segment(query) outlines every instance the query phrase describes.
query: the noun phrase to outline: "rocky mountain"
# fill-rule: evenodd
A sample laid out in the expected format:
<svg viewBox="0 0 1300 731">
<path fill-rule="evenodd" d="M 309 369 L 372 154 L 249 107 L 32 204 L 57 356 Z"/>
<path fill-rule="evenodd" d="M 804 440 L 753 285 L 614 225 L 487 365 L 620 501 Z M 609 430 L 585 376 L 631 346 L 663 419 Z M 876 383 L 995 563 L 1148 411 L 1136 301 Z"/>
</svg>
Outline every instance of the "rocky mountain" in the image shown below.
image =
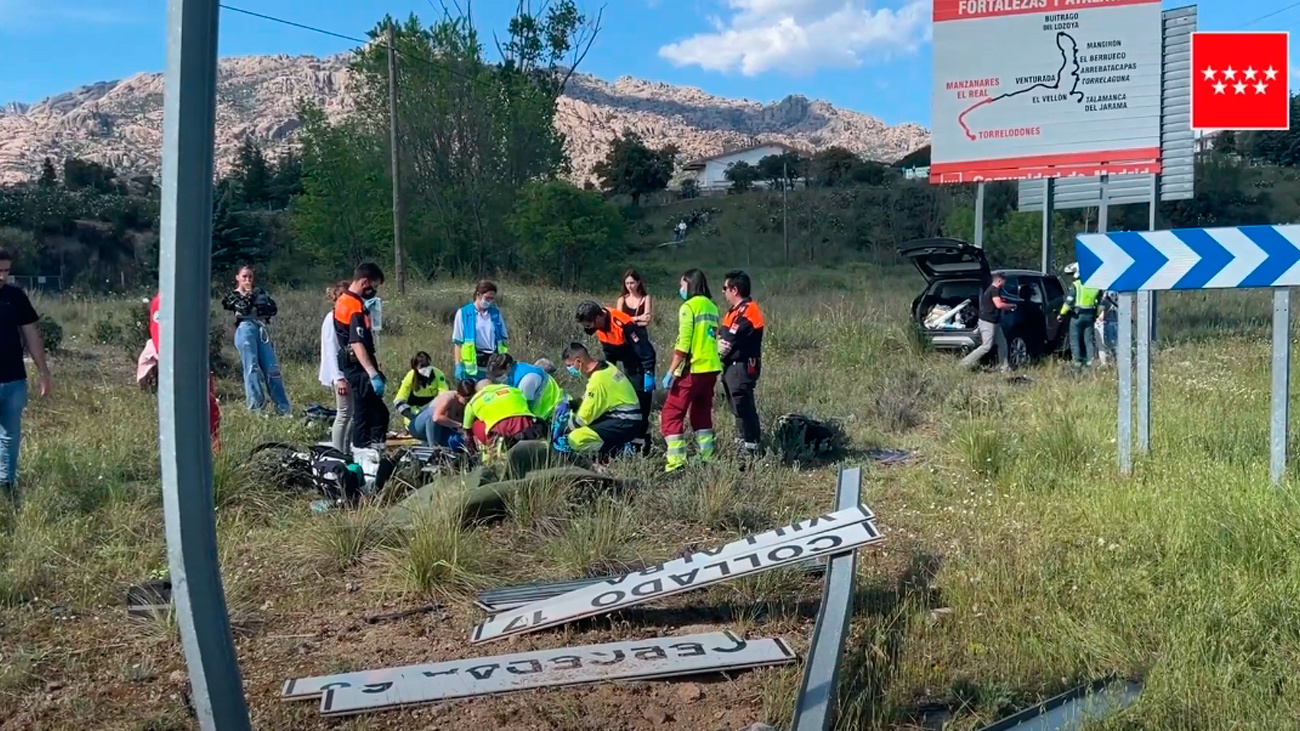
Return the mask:
<svg viewBox="0 0 1300 731">
<path fill-rule="evenodd" d="M 567 136 L 575 178 L 589 180 L 593 165 L 606 154 L 609 142 L 627 127 L 640 133 L 652 147 L 675 143 L 686 161 L 761 142 L 782 142 L 800 149 L 815 150 L 839 144 L 872 159 L 890 162 L 929 142 L 928 131 L 916 124 L 890 126 L 873 117 L 795 95 L 771 104 L 715 96 L 698 89 L 622 77 L 611 83 L 588 75 L 576 74 L 559 104 L 556 123 Z M 32 104 L 0 104 L 0 183 L 23 180 L 38 174 L 43 159 L 76 156 L 105 163 L 123 172 L 158 173 L 162 137 L 163 77 L 156 73 L 142 73 L 120 81 L 99 82 Z M 217 129 L 217 169 L 227 170 L 242 139 L 251 134 L 272 149 L 291 144 L 299 123 L 293 111 L 298 97 L 312 97 L 332 115 L 344 114 L 350 105 L 348 54 L 326 57 L 276 55 L 227 58 L 219 62 Z"/>
</svg>

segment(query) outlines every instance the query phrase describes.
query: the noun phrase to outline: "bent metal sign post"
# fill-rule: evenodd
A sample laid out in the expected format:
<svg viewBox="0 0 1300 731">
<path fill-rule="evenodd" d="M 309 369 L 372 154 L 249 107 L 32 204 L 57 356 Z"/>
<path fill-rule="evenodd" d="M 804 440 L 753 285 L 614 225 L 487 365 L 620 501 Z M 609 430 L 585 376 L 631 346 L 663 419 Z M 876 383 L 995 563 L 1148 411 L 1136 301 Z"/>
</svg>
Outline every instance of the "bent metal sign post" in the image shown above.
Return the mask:
<svg viewBox="0 0 1300 731">
<path fill-rule="evenodd" d="M 781 638 L 745 640 L 727 631 L 697 635 L 639 640 L 514 654 L 334 676 L 326 684 L 311 678 L 297 681 L 302 690 L 312 689 L 321 696 L 320 713 L 325 716 L 341 716 L 446 700 L 540 688 L 629 679 L 660 679 L 674 676 L 791 663 L 797 657 Z"/>
<path fill-rule="evenodd" d="M 800 533 L 774 544 L 748 546 L 748 550 L 733 552 L 724 549 L 712 554 L 700 554 L 570 592 L 547 602 L 528 605 L 493 616 L 474 629 L 469 642 L 475 644 L 542 629 L 593 615 L 610 612 L 728 580 L 765 571 L 820 555 L 838 553 L 879 541 L 881 537 L 873 524 L 866 522 L 842 524 L 829 529 Z"/>
</svg>

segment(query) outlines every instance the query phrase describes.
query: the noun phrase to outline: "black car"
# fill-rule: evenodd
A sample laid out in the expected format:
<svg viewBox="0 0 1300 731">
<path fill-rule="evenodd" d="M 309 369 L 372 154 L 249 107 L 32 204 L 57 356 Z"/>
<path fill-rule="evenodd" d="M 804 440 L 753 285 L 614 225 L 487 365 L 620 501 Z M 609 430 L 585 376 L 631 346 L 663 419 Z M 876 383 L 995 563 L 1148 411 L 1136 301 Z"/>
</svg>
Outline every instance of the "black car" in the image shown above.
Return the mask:
<svg viewBox="0 0 1300 731">
<path fill-rule="evenodd" d="M 927 282 L 926 289 L 912 301 L 911 315 L 923 338 L 936 349 L 969 352 L 980 343 L 977 323 L 980 293 L 991 284 L 992 273 L 983 249 L 956 238 L 929 238 L 911 241 L 899 246 L 899 253 L 913 262 Z M 1006 277 L 1002 297 L 1016 305 L 1015 311 L 1003 312 L 1000 322 L 1007 339 L 1010 363 L 1014 368 L 1068 347 L 1065 327 L 1057 321 L 1057 315 L 1065 299 L 1065 291 L 1058 277 L 1038 271 L 1019 269 L 1004 269 L 997 271 Z M 964 303 L 960 311 L 941 323 L 942 315 Z"/>
</svg>

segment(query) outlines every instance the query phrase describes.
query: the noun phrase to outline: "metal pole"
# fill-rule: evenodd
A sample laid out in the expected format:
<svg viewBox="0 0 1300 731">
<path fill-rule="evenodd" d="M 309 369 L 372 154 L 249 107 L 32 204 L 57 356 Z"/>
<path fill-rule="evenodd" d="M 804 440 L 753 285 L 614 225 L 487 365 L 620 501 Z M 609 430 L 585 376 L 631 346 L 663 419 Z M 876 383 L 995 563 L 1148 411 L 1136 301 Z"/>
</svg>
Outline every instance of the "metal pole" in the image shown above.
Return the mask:
<svg viewBox="0 0 1300 731">
<path fill-rule="evenodd" d="M 1152 231 L 1158 230 L 1158 210 L 1160 202 L 1160 195 L 1161 177 L 1158 173 L 1152 176 L 1151 203 L 1149 207 L 1149 215 L 1148 228 Z M 1150 313 L 1149 336 L 1150 341 L 1154 346 L 1157 336 L 1157 330 L 1158 292 L 1152 291 L 1150 295 L 1149 309 Z"/>
<path fill-rule="evenodd" d="M 1133 368 L 1132 347 L 1133 293 L 1124 293 L 1119 295 L 1119 307 L 1118 340 L 1116 354 L 1118 365 L 1118 419 L 1117 438 L 1119 458 L 1119 466 L 1121 474 L 1128 475 L 1132 470 L 1132 431 L 1133 403 L 1132 372 Z"/>
<path fill-rule="evenodd" d="M 783 231 L 784 259 L 785 263 L 789 264 L 790 255 L 788 231 L 788 162 L 783 162 L 782 198 L 783 206 Z"/>
<path fill-rule="evenodd" d="M 1150 402 L 1150 384 L 1151 376 L 1150 355 L 1151 291 L 1141 291 L 1136 294 L 1137 316 L 1137 332 L 1136 336 L 1137 358 L 1137 447 L 1139 454 L 1147 455 L 1150 451 L 1150 431 L 1151 425 Z"/>
<path fill-rule="evenodd" d="M 1042 225 L 1042 242 L 1041 271 L 1047 273 L 1052 271 L 1053 251 L 1053 243 L 1052 239 L 1053 231 L 1054 201 L 1054 178 L 1044 178 L 1043 220 Z"/>
<path fill-rule="evenodd" d="M 1270 471 L 1273 484 L 1280 485 L 1286 472 L 1290 386 L 1290 291 L 1286 288 L 1279 288 L 1274 291 L 1272 347 L 1272 383 Z"/>
<path fill-rule="evenodd" d="M 395 46 L 395 24 L 390 20 L 387 30 L 388 52 L 388 76 L 390 123 L 390 141 L 393 219 L 394 271 L 398 293 L 405 294 L 405 272 L 403 246 L 403 233 L 404 211 L 402 194 L 399 133 L 397 66 Z"/>
<path fill-rule="evenodd" d="M 218 562 L 208 419 L 208 339 L 218 12 L 218 0 L 168 0 L 163 129 L 160 274 L 159 437 L 166 539 L 171 583 L 197 719 L 203 731 L 243 731 L 251 726 L 231 635 Z"/>
<path fill-rule="evenodd" d="M 978 248 L 983 248 L 984 230 L 984 215 L 985 183 L 981 181 L 977 183 L 975 204 L 974 239 L 973 244 Z"/>
<path fill-rule="evenodd" d="M 1108 175 L 1102 174 L 1099 178 L 1099 195 L 1098 224 L 1097 233 L 1105 233 L 1108 231 L 1108 210 L 1109 206 L 1108 195 Z"/>
</svg>

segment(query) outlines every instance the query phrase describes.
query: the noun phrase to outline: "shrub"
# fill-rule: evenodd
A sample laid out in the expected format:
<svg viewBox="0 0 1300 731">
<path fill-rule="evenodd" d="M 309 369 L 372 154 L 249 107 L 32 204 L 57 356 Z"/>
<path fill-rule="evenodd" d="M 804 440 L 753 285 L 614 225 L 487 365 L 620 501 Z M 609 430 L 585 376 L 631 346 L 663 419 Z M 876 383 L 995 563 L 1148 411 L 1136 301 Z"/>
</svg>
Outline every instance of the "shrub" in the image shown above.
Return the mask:
<svg viewBox="0 0 1300 731">
<path fill-rule="evenodd" d="M 64 335 L 62 326 L 52 318 L 45 316 L 38 320 L 37 327 L 41 335 L 44 348 L 47 353 L 54 353 L 59 351 Z"/>
</svg>

